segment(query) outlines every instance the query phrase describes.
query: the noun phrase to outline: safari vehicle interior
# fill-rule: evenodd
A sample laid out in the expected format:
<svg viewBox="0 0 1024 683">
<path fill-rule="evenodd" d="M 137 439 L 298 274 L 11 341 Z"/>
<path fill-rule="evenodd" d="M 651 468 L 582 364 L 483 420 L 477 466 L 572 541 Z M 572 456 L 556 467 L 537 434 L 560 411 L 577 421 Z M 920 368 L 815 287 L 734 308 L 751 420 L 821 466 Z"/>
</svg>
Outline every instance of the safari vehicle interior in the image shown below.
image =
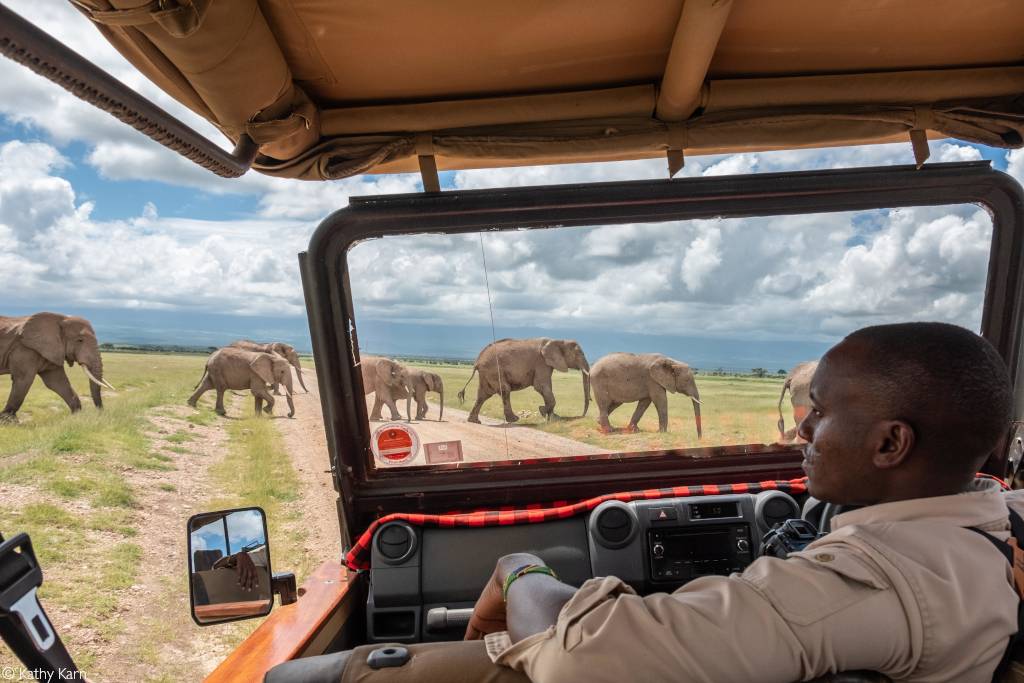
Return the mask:
<svg viewBox="0 0 1024 683">
<path fill-rule="evenodd" d="M 249 169 L 284 178 L 332 180 L 359 174 L 420 172 L 424 192 L 356 198 L 327 218 L 299 257 L 333 476 L 337 491 L 344 560 L 327 562 L 297 591 L 275 583 L 268 548 L 260 600 L 248 605 L 232 594 L 213 610 L 208 594 L 196 620 L 208 624 L 263 614 L 278 593 L 282 603 L 206 680 L 341 680 L 352 647 L 358 656 L 389 648 L 460 639 L 474 602 L 499 556 L 516 549 L 539 554 L 568 584 L 616 574 L 642 592 L 670 590 L 699 575 L 739 571 L 756 558 L 765 535 L 778 523 L 801 517 L 824 529 L 837 510 L 807 498 L 798 444 L 773 439 L 774 425 L 740 426 L 729 437 L 707 433 L 697 440 L 688 424 L 666 436 L 612 449 L 593 439 L 578 451 L 527 452 L 516 443 L 517 428 L 481 426 L 502 433 L 501 445 L 476 447 L 467 442 L 458 459 L 428 462 L 424 452 L 396 465 L 374 450 L 379 424 L 371 418 L 359 367 L 376 338 L 402 335 L 375 326 L 375 294 L 366 279 L 381 251 L 421 249 L 464 255 L 442 278 L 456 282 L 468 300 L 466 327 L 442 331 L 438 346 L 467 345 L 475 351 L 515 327 L 515 306 L 502 299 L 499 279 L 513 245 L 583 244 L 595 234 L 617 239 L 635 230 L 657 230 L 668 246 L 710 226 L 725 240 L 745 241 L 752 233 L 784 239 L 787 220 L 850 228 L 895 217 L 923 224 L 938 207 L 978 226 L 987 276 L 977 283 L 976 327 L 1003 355 L 1016 383 L 1016 419 L 1023 417 L 1024 195 L 1011 178 L 984 163 L 927 163 L 930 137 L 1017 148 L 1024 144 L 1024 7 L 1012 0 L 646 0 L 640 4 L 582 1 L 483 6 L 468 2 L 326 5 L 282 1 L 75 0 L 75 4 L 136 68 L 220 130 L 236 148 L 229 154 L 122 86 L 0 5 L 0 51 L 112 113 L 170 148 L 224 176 L 237 176 Z M 664 157 L 669 179 L 686 165 L 686 155 L 906 142 L 908 166 L 482 190 L 441 190 L 444 170 Z M 983 472 L 1015 484 L 1024 437 L 1009 425 L 1005 448 L 993 455 Z M 26 538 L 0 546 L 22 587 L 42 581 Z M 226 521 L 220 559 L 189 543 L 197 573 L 230 556 L 260 550 L 257 537 L 231 543 Z M 38 664 L 42 639 L 2 633 Z M 702 407 L 705 429 L 728 411 L 709 402 Z M 785 292 L 766 293 L 765 305 L 786 303 Z M 554 313 L 579 301 L 550 297 Z M 786 316 L 804 315 L 791 292 Z M 671 308 L 658 324 L 681 324 Z"/>
</svg>

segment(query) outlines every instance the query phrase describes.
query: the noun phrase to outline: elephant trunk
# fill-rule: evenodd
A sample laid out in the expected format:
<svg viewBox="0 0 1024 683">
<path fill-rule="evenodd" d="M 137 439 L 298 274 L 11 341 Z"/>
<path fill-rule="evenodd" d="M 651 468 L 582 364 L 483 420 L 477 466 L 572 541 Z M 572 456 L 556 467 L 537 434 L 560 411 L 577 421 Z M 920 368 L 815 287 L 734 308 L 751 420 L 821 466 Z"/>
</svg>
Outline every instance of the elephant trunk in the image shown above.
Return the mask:
<svg viewBox="0 0 1024 683">
<path fill-rule="evenodd" d="M 440 399 L 440 403 L 439 408 L 440 412 L 438 421 L 441 422 L 443 418 L 444 402 L 444 390 L 443 385 L 439 388 Z"/>
<path fill-rule="evenodd" d="M 412 392 L 407 390 L 406 403 L 407 421 L 412 422 L 411 404 L 412 400 Z"/>
<path fill-rule="evenodd" d="M 581 367 L 583 385 L 584 401 L 583 416 L 585 417 L 589 408 L 590 401 L 591 387 L 590 368 L 588 363 L 584 360 L 582 369 Z"/>
<path fill-rule="evenodd" d="M 690 398 L 693 404 L 696 429 L 698 439 L 702 439 L 701 407 L 701 403 L 699 399 L 699 395 L 696 394 Z"/>
<path fill-rule="evenodd" d="M 300 364 L 297 361 L 294 366 L 296 371 L 297 376 L 300 384 L 305 393 L 310 393 L 305 385 Z"/>
<path fill-rule="evenodd" d="M 93 363 L 91 368 L 86 365 L 81 366 L 86 370 L 87 374 L 95 376 L 90 378 L 90 383 L 89 385 L 91 398 L 95 406 L 100 409 L 104 406 L 102 404 L 101 385 L 103 369 L 101 360 L 98 360 Z"/>
</svg>

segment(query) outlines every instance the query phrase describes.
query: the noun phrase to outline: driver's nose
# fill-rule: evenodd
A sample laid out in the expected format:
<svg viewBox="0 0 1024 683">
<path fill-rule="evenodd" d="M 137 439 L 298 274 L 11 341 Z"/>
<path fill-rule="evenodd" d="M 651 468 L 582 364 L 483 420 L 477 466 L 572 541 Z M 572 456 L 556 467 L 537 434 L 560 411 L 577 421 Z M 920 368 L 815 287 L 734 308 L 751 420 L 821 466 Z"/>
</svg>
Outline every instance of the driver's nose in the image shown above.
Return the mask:
<svg viewBox="0 0 1024 683">
<path fill-rule="evenodd" d="M 815 416 L 813 410 L 807 412 L 807 413 L 800 422 L 797 429 L 797 435 L 806 442 L 811 442 L 813 439 Z"/>
</svg>

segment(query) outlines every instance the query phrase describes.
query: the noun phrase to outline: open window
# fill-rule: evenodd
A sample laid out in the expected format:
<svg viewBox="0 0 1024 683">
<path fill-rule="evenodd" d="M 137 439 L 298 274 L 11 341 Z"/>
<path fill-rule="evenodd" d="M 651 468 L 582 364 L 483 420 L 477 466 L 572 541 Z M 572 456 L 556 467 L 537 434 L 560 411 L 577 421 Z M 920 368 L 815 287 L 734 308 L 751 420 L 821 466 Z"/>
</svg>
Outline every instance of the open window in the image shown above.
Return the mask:
<svg viewBox="0 0 1024 683">
<path fill-rule="evenodd" d="M 949 321 L 980 331 L 998 347 L 1016 376 L 1019 356 L 1021 235 L 1017 184 L 982 163 L 910 168 L 873 169 L 356 199 L 324 222 L 303 258 L 304 280 L 332 450 L 348 524 L 362 528 L 376 509 L 436 511 L 542 502 L 683 483 L 720 483 L 800 476 L 800 453 L 793 427 L 800 415 L 789 394 L 781 397 L 786 375 L 799 363 L 816 359 L 841 336 L 864 325 L 910 319 Z M 425 414 L 396 390 L 398 420 L 368 383 L 367 358 L 391 358 L 405 369 L 442 377 L 446 412 L 440 421 L 441 397 L 428 391 Z M 637 401 L 609 394 L 609 386 L 631 380 L 619 353 L 646 354 L 651 401 L 635 432 L 630 428 Z M 554 342 L 564 342 L 546 368 L 522 370 Z M 536 349 L 514 348 L 504 339 L 530 341 Z M 1004 453 L 990 467 L 1004 475 Z M 659 385 L 667 415 L 658 416 Z M 499 387 L 510 389 L 505 408 Z M 572 358 L 577 346 L 586 361 Z"/>
</svg>

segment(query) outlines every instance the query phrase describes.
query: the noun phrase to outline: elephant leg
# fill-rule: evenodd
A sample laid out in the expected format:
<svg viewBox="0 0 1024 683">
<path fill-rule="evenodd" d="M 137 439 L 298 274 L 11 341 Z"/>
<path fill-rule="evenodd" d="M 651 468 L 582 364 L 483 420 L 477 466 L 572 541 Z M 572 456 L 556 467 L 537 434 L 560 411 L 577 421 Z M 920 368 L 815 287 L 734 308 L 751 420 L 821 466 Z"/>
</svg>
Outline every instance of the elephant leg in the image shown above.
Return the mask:
<svg viewBox="0 0 1024 683">
<path fill-rule="evenodd" d="M 606 434 L 612 433 L 616 430 L 610 423 L 609 416 L 614 410 L 621 406 L 621 403 L 611 402 L 608 403 L 598 402 L 599 416 L 598 420 L 599 424 L 599 431 Z"/>
<path fill-rule="evenodd" d="M 382 417 L 381 412 L 384 404 L 383 403 L 375 392 L 375 397 L 369 420 L 374 421 L 381 421 Z"/>
<path fill-rule="evenodd" d="M 390 412 L 392 421 L 396 421 L 401 420 L 401 416 L 398 409 L 396 404 L 393 398 L 389 396 L 385 402 Z"/>
<path fill-rule="evenodd" d="M 255 416 L 257 417 L 261 416 L 263 400 L 258 394 L 257 396 L 254 391 L 254 402 Z"/>
<path fill-rule="evenodd" d="M 519 420 L 518 416 L 513 411 L 511 404 L 511 391 L 507 389 L 501 392 L 501 394 L 504 410 L 504 415 L 506 422 L 513 423 Z"/>
<path fill-rule="evenodd" d="M 548 419 L 556 417 L 554 413 L 555 399 L 550 383 L 538 383 L 534 385 L 535 390 L 540 394 L 545 404 L 538 407 L 540 414 Z"/>
<path fill-rule="evenodd" d="M 55 367 L 39 373 L 45 385 L 51 390 L 58 394 L 65 402 L 73 414 L 81 409 L 82 405 L 78 396 L 75 392 L 63 367 Z"/>
<path fill-rule="evenodd" d="M 467 419 L 467 421 L 480 424 L 479 413 L 485 401 L 489 399 L 495 392 L 485 388 L 481 381 L 481 383 L 478 389 L 476 401 Z"/>
<path fill-rule="evenodd" d="M 668 414 L 667 397 L 664 392 L 654 396 L 653 401 L 658 414 L 659 422 L 659 432 L 667 432 L 668 422 Z"/>
<path fill-rule="evenodd" d="M 279 384 L 275 382 L 272 386 L 272 392 L 274 396 L 281 396 L 281 394 L 279 390 Z"/>
<path fill-rule="evenodd" d="M 632 432 L 640 431 L 637 425 L 652 402 L 650 398 L 644 398 L 639 400 L 630 421 L 627 431 Z M 661 410 L 659 407 L 659 422 L 660 424 Z M 664 429 L 660 429 L 660 431 L 665 431 Z"/>
<path fill-rule="evenodd" d="M 199 385 L 190 397 L 187 402 L 191 407 L 196 408 L 198 401 L 205 392 L 214 388 L 212 382 L 207 374 L 201 381 Z"/>
<path fill-rule="evenodd" d="M 428 411 L 428 407 L 426 397 L 426 392 L 425 388 L 417 390 L 415 397 L 417 405 L 417 412 L 416 419 L 420 420 L 424 419 Z"/>
<path fill-rule="evenodd" d="M 17 422 L 16 413 L 20 408 L 35 378 L 35 372 L 24 372 L 16 375 L 12 371 L 12 386 L 7 403 L 4 410 L 0 414 L 0 422 Z"/>
<path fill-rule="evenodd" d="M 217 395 L 216 399 L 215 412 L 219 415 L 226 416 L 226 411 L 224 405 L 224 399 L 225 389 L 220 387 L 215 387 Z"/>
</svg>

